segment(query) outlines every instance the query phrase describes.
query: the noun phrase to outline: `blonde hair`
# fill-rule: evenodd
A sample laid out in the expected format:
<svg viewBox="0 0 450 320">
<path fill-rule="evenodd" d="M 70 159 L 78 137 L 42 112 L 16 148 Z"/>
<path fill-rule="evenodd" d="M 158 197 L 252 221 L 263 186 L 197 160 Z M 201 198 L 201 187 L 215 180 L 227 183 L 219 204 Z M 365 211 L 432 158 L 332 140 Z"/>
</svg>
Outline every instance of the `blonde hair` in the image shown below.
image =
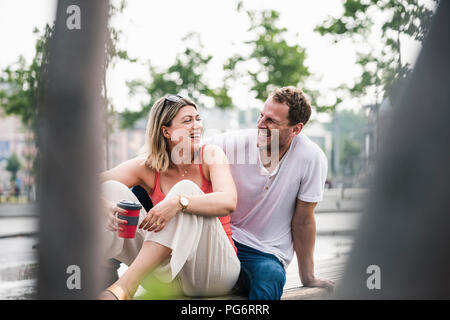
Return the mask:
<svg viewBox="0 0 450 320">
<path fill-rule="evenodd" d="M 164 171 L 168 169 L 170 162 L 170 156 L 168 150 L 168 144 L 166 139 L 162 133 L 161 126 L 171 126 L 173 119 L 181 108 L 188 105 L 197 108 L 196 104 L 188 98 L 182 97 L 176 102 L 168 101 L 164 96 L 155 102 L 150 111 L 146 129 L 145 142 L 139 151 L 139 155 L 144 156 L 145 160 L 145 165 L 157 171 Z"/>
</svg>

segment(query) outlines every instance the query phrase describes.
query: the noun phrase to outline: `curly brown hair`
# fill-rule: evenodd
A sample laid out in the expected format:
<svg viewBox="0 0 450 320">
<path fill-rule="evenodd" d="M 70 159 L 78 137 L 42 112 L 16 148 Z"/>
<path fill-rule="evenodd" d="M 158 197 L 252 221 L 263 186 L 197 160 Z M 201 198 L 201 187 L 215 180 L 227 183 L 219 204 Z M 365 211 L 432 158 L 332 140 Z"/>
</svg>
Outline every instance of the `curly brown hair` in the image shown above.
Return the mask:
<svg viewBox="0 0 450 320">
<path fill-rule="evenodd" d="M 291 86 L 274 89 L 270 95 L 274 100 L 280 103 L 284 103 L 288 105 L 289 109 L 288 115 L 289 125 L 295 125 L 301 122 L 304 126 L 308 121 L 312 113 L 310 102 L 301 89 Z"/>
</svg>

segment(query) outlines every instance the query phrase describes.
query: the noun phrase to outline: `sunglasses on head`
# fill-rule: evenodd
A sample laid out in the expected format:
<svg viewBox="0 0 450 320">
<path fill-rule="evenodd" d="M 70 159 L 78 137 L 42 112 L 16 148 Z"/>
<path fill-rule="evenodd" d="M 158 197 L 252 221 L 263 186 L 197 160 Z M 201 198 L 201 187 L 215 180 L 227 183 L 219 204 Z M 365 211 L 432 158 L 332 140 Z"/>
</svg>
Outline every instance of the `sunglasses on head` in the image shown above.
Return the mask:
<svg viewBox="0 0 450 320">
<path fill-rule="evenodd" d="M 184 97 L 178 94 L 172 95 L 173 94 L 166 96 L 164 102 L 163 107 L 161 108 L 165 108 L 166 102 L 169 101 L 175 103 L 179 101 L 179 100 L 184 98 Z"/>
</svg>

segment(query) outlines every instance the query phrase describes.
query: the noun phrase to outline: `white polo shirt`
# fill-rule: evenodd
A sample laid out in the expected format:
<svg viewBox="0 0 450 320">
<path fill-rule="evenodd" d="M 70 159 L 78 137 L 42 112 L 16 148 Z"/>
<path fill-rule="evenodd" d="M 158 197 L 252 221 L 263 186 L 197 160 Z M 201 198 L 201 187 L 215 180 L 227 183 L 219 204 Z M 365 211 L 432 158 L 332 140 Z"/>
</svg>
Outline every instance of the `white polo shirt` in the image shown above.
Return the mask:
<svg viewBox="0 0 450 320">
<path fill-rule="evenodd" d="M 289 148 L 272 174 L 262 165 L 257 146 L 257 129 L 250 129 L 221 134 L 208 139 L 207 143 L 214 144 L 222 148 L 226 154 L 230 163 L 230 168 L 236 185 L 238 197 L 237 208 L 231 215 L 231 225 L 234 239 L 238 242 L 261 251 L 275 255 L 282 263 L 285 268 L 290 264 L 294 253 L 291 229 L 291 223 L 297 199 L 307 202 L 317 202 L 322 200 L 325 181 L 327 174 L 327 160 L 322 150 L 306 136 L 301 133 L 294 138 Z"/>
</svg>

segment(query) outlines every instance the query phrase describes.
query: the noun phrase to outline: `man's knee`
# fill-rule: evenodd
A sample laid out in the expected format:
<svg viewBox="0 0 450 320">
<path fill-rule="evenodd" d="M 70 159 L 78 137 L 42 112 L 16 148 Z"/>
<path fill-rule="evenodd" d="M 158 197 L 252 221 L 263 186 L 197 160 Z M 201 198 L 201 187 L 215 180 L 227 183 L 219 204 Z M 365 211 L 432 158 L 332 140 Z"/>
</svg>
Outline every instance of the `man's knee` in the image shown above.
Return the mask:
<svg viewBox="0 0 450 320">
<path fill-rule="evenodd" d="M 281 298 L 286 280 L 286 277 L 284 269 L 279 262 L 272 260 L 268 260 L 259 263 L 254 269 L 253 267 L 250 283 L 248 300 L 278 300 Z"/>
<path fill-rule="evenodd" d="M 271 260 L 267 260 L 258 264 L 254 271 L 254 275 L 252 277 L 253 281 L 272 283 L 275 286 L 279 286 L 283 287 L 285 283 L 286 279 L 286 275 L 284 269 L 279 262 Z"/>
</svg>

